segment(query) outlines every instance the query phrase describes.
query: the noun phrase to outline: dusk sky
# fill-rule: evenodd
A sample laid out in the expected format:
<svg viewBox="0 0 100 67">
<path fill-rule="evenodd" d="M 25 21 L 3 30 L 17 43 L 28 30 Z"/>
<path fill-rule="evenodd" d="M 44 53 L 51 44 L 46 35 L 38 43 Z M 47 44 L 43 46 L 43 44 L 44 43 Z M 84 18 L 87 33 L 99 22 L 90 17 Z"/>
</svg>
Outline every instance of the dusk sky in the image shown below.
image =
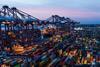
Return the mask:
<svg viewBox="0 0 100 67">
<path fill-rule="evenodd" d="M 2 8 L 2 5 L 9 5 L 11 7 L 15 6 L 16 7 L 21 10 L 27 13 L 28 13 L 33 16 L 40 19 L 45 19 L 51 16 L 52 15 L 57 15 L 55 14 L 62 16 L 68 17 L 73 19 L 82 23 L 92 24 L 96 23 L 94 24 L 100 24 L 100 0 L 0 0 L 0 5 Z"/>
</svg>

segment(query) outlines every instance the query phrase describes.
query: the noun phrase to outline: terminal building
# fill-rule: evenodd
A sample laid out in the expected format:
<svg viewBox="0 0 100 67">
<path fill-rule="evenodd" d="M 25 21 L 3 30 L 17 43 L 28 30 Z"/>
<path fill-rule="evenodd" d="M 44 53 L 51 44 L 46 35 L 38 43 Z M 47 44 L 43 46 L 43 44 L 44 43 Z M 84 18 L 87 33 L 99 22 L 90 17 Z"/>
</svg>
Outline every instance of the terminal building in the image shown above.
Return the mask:
<svg viewBox="0 0 100 67">
<path fill-rule="evenodd" d="M 74 30 L 78 32 L 81 36 L 86 37 L 93 37 L 100 38 L 100 24 L 79 24 L 75 26 Z"/>
</svg>

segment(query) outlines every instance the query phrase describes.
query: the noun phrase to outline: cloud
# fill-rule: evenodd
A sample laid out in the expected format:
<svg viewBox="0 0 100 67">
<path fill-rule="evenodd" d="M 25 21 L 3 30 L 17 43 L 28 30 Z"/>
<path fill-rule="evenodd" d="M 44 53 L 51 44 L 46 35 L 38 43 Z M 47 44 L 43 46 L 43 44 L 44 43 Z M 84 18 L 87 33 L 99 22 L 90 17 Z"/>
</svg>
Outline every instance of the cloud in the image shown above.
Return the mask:
<svg viewBox="0 0 100 67">
<path fill-rule="evenodd" d="M 25 9 L 26 8 L 22 9 L 23 11 L 27 12 L 32 15 L 34 16 L 35 15 L 39 15 L 36 17 L 42 17 L 43 16 L 47 17 L 51 15 L 57 14 L 58 15 L 71 17 L 77 18 L 75 17 L 80 18 L 87 18 L 100 17 L 100 13 L 98 12 L 89 11 L 85 10 L 84 12 L 84 10 L 76 9 L 71 9 L 57 8 L 31 8 Z M 40 18 L 43 19 L 45 18 Z"/>
</svg>

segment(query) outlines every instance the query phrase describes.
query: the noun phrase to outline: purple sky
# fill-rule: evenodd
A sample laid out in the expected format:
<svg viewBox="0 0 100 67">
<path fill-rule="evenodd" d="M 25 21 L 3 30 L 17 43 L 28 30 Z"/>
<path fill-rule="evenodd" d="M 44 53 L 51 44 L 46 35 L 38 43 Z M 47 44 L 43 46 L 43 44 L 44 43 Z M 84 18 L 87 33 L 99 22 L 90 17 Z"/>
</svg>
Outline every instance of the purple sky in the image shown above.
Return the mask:
<svg viewBox="0 0 100 67">
<path fill-rule="evenodd" d="M 19 9 L 23 10 L 23 11 L 28 13 L 35 17 L 39 18 L 40 19 L 45 19 L 51 16 L 51 15 L 55 15 L 56 14 L 62 16 L 69 17 L 73 19 L 82 23 L 87 23 L 87 24 L 91 23 L 91 24 L 95 23 L 96 24 L 100 24 L 100 0 L 1 0 L 0 2 L 0 6 L 4 5 L 8 5 L 12 7 L 13 6 L 17 7 Z"/>
</svg>

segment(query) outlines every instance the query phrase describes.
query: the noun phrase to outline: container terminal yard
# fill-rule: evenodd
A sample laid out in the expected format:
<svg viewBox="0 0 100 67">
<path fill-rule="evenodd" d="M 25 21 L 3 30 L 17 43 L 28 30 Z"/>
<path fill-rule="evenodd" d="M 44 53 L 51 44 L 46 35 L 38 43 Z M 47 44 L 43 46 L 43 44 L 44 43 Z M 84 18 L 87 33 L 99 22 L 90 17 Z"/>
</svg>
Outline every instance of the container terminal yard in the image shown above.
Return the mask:
<svg viewBox="0 0 100 67">
<path fill-rule="evenodd" d="M 15 7 L 9 8 L 11 7 L 4 5 L 0 10 L 0 67 L 86 67 L 100 67 L 100 25 L 98 24 L 80 24 L 80 22 L 75 21 L 67 17 L 61 17 L 57 15 L 53 15 L 45 20 L 41 20 L 30 15 L 20 10 Z"/>
</svg>

